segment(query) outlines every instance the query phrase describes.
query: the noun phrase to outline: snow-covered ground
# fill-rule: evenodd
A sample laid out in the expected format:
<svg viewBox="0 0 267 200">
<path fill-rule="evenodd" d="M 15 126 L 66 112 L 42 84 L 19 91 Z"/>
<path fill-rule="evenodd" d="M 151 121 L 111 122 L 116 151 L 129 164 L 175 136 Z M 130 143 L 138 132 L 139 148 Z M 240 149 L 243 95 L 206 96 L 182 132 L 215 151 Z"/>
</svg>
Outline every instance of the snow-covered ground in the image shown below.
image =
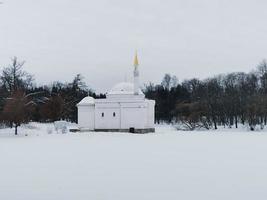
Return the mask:
<svg viewBox="0 0 267 200">
<path fill-rule="evenodd" d="M 13 130 L 7 129 L 0 129 L 0 200 L 110 200 L 149 200 L 177 199 L 188 200 L 236 200 L 267 199 L 267 132 L 249 132 L 244 130 L 234 131 L 205 131 L 185 132 L 177 131 L 170 127 L 164 126 L 158 127 L 156 133 L 151 134 L 139 135 L 120 133 L 77 133 L 57 134 L 53 124 L 39 124 L 34 123 L 19 129 L 20 136 L 13 136 Z"/>
</svg>

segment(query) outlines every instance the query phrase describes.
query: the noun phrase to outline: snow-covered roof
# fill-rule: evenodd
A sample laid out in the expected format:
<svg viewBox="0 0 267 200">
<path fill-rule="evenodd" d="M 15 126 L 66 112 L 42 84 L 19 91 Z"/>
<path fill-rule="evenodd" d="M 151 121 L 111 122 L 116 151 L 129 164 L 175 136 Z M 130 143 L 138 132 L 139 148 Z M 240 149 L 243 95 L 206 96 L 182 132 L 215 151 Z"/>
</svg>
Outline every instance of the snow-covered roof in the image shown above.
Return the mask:
<svg viewBox="0 0 267 200">
<path fill-rule="evenodd" d="M 134 94 L 134 84 L 129 82 L 123 82 L 116 84 L 108 93 L 108 95 L 118 95 L 125 94 L 129 95 Z M 139 94 L 143 94 L 143 93 L 140 88 L 139 90 Z"/>
<path fill-rule="evenodd" d="M 92 97 L 88 96 L 84 98 L 77 104 L 78 106 L 91 105 L 95 104 L 95 99 Z"/>
</svg>

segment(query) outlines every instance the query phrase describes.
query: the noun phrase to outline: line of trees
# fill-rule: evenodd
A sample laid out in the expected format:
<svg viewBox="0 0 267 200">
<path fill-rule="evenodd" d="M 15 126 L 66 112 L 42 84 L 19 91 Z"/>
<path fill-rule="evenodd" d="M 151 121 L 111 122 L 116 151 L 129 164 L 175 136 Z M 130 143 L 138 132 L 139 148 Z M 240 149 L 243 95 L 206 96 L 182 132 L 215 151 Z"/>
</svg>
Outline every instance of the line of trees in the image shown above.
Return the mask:
<svg viewBox="0 0 267 200">
<path fill-rule="evenodd" d="M 176 77 L 166 74 L 161 84 L 157 85 L 150 84 L 146 85 L 144 91 L 147 97 L 156 100 L 156 121 L 159 122 L 163 121 L 168 122 L 181 123 L 191 130 L 202 127 L 209 129 L 212 128 L 217 129 L 218 125 L 221 125 L 227 127 L 234 127 L 238 128 L 238 124 L 248 124 L 251 130 L 254 130 L 256 125 L 260 125 L 262 129 L 267 123 L 267 63 L 264 59 L 257 67 L 255 71 L 248 73 L 239 72 L 235 73 L 222 74 L 214 77 L 203 80 L 195 79 L 188 80 L 178 83 Z"/>
<path fill-rule="evenodd" d="M 47 122 L 51 122 L 59 120 L 65 120 L 75 122 L 77 122 L 77 111 L 76 104 L 87 95 L 97 98 L 105 98 L 104 94 L 97 95 L 90 89 L 86 85 L 83 80 L 83 77 L 79 74 L 75 76 L 72 82 L 68 83 L 55 82 L 49 86 L 45 85 L 40 87 L 37 87 L 34 82 L 34 77 L 30 74 L 23 70 L 25 62 L 21 62 L 14 56 L 10 65 L 4 68 L 0 74 L 0 123 L 11 127 L 15 127 L 15 134 L 17 134 L 17 129 L 22 123 L 26 123 L 30 121 Z"/>
<path fill-rule="evenodd" d="M 233 127 L 238 128 L 239 124 L 248 124 L 253 131 L 256 125 L 260 125 L 263 128 L 267 123 L 267 63 L 264 59 L 257 67 L 255 71 L 248 73 L 242 72 L 223 74 L 203 80 L 195 79 L 186 80 L 179 83 L 177 77 L 167 73 L 160 84 L 156 84 L 150 83 L 144 86 L 143 90 L 147 98 L 156 100 L 156 106 L 155 111 L 157 123 L 165 122 L 170 123 L 182 123 L 187 129 L 192 130 L 198 128 L 217 129 L 218 126 Z M 84 82 L 83 77 L 79 74 L 74 77 L 72 82 L 67 83 L 55 82 L 52 85 L 36 86 L 32 75 L 23 70 L 25 62 L 21 62 L 14 56 L 10 65 L 3 68 L 0 74 L 0 125 L 5 124 L 6 126 L 15 127 L 15 134 L 17 134 L 17 129 L 22 123 L 26 123 L 30 121 L 47 122 L 53 122 L 59 120 L 65 120 L 73 122 L 77 122 L 77 111 L 76 104 L 87 95 L 93 96 L 95 98 L 105 98 L 104 94 L 98 95 L 88 88 Z"/>
</svg>

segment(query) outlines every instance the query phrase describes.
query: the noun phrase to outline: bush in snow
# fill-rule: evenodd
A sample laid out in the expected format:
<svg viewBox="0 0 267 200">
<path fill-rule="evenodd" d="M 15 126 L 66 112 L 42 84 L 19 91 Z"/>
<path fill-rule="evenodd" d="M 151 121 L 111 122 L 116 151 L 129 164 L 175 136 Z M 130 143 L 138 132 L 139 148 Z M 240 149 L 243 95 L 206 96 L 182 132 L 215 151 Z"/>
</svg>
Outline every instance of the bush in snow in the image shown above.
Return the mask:
<svg viewBox="0 0 267 200">
<path fill-rule="evenodd" d="M 53 133 L 53 129 L 51 127 L 47 127 L 47 134 L 52 134 Z"/>
<path fill-rule="evenodd" d="M 61 130 L 62 131 L 62 135 L 63 134 L 67 133 L 67 126 L 63 126 Z"/>
<path fill-rule="evenodd" d="M 54 121 L 54 126 L 57 133 L 61 132 L 62 133 L 67 133 L 67 127 L 68 123 L 64 121 L 56 121 L 55 123 Z"/>
</svg>

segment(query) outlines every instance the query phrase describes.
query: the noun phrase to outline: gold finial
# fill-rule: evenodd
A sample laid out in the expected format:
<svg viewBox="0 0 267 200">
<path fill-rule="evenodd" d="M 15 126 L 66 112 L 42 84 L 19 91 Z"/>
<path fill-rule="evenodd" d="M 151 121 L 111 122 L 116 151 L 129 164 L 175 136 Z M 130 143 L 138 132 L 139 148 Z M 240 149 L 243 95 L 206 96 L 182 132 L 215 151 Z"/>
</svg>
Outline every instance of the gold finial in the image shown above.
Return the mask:
<svg viewBox="0 0 267 200">
<path fill-rule="evenodd" d="M 138 66 L 139 64 L 138 59 L 137 52 L 136 50 L 134 61 L 134 66 Z"/>
</svg>

